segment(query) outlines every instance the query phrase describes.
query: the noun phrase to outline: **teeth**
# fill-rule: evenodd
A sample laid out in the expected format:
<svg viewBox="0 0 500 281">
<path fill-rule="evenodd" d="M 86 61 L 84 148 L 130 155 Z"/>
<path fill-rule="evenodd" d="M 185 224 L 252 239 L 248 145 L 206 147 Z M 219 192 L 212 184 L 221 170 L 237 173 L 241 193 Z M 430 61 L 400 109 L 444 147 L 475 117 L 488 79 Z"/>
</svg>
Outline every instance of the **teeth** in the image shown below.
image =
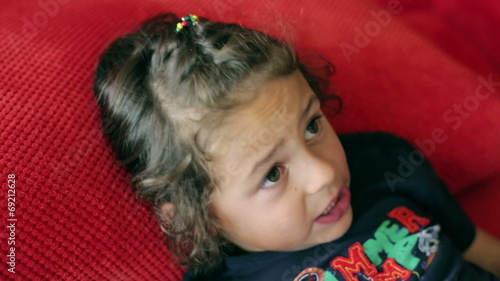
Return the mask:
<svg viewBox="0 0 500 281">
<path fill-rule="evenodd" d="M 329 213 L 335 205 L 336 205 L 337 201 L 334 202 L 329 204 L 325 210 L 321 215 L 325 215 Z"/>
</svg>

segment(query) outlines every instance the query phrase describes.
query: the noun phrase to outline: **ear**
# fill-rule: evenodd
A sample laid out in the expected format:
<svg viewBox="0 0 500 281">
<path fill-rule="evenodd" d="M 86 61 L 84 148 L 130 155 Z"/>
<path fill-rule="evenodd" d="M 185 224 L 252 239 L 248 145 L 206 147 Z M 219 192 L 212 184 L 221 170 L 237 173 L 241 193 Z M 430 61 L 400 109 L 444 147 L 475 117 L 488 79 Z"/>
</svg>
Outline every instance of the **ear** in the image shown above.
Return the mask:
<svg viewBox="0 0 500 281">
<path fill-rule="evenodd" d="M 173 219 L 174 218 L 175 206 L 173 203 L 162 203 L 164 204 L 160 206 L 161 212 L 165 220 L 166 220 L 170 223 Z"/>
</svg>

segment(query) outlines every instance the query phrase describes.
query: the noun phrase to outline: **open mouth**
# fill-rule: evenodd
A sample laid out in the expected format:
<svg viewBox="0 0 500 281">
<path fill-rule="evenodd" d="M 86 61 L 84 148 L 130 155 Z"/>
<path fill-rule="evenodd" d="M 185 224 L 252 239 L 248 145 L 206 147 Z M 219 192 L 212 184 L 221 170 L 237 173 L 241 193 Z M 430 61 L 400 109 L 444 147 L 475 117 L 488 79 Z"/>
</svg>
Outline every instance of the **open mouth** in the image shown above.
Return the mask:
<svg viewBox="0 0 500 281">
<path fill-rule="evenodd" d="M 315 222 L 322 224 L 328 224 L 333 223 L 337 221 L 341 218 L 348 208 L 350 204 L 351 199 L 351 195 L 349 190 L 347 187 L 343 187 L 337 197 L 332 200 L 320 215 L 316 218 Z"/>
</svg>

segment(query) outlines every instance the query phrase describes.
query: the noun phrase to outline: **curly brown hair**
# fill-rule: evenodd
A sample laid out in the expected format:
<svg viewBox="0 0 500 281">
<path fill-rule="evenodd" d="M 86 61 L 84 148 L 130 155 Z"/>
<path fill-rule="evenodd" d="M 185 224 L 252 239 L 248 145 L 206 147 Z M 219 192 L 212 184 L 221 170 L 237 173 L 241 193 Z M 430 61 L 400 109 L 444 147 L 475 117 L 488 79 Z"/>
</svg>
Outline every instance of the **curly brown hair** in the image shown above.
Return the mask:
<svg viewBox="0 0 500 281">
<path fill-rule="evenodd" d="M 199 138 L 201 129 L 213 128 L 217 122 L 216 114 L 233 107 L 238 103 L 234 91 L 246 79 L 258 76 L 262 79 L 269 79 L 290 74 L 299 69 L 320 99 L 336 99 L 335 95 L 326 95 L 328 82 L 321 79 L 299 62 L 291 45 L 279 41 L 264 33 L 233 24 L 214 22 L 201 18 L 199 24 L 185 28 L 179 32 L 175 31 L 179 18 L 173 14 L 161 14 L 145 22 L 139 30 L 115 40 L 102 55 L 96 72 L 95 93 L 102 111 L 103 128 L 113 142 L 120 161 L 130 170 L 134 177 L 133 186 L 140 195 L 152 204 L 169 238 L 169 248 L 183 264 L 193 268 L 213 269 L 220 264 L 228 244 L 222 237 L 216 218 L 210 207 L 210 196 L 218 181 L 210 170 L 210 161 Z M 172 219 L 166 219 L 160 207 L 168 201 L 176 207 Z M 327 72 L 323 77 L 333 75 L 333 66 L 328 63 L 317 69 Z"/>
</svg>

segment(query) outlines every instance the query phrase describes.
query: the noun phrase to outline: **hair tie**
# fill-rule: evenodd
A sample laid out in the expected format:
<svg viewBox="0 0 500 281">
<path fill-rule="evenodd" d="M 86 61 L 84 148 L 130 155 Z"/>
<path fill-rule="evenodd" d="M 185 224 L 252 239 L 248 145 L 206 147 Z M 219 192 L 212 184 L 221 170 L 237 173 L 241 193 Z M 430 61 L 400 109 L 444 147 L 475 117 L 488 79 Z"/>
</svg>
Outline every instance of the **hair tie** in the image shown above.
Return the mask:
<svg viewBox="0 0 500 281">
<path fill-rule="evenodd" d="M 199 23 L 199 17 L 195 15 L 191 15 L 191 14 L 187 16 L 181 18 L 181 22 L 177 23 L 176 28 L 176 32 L 177 32 L 181 31 L 184 27 L 188 26 L 192 26 L 195 25 Z"/>
</svg>

